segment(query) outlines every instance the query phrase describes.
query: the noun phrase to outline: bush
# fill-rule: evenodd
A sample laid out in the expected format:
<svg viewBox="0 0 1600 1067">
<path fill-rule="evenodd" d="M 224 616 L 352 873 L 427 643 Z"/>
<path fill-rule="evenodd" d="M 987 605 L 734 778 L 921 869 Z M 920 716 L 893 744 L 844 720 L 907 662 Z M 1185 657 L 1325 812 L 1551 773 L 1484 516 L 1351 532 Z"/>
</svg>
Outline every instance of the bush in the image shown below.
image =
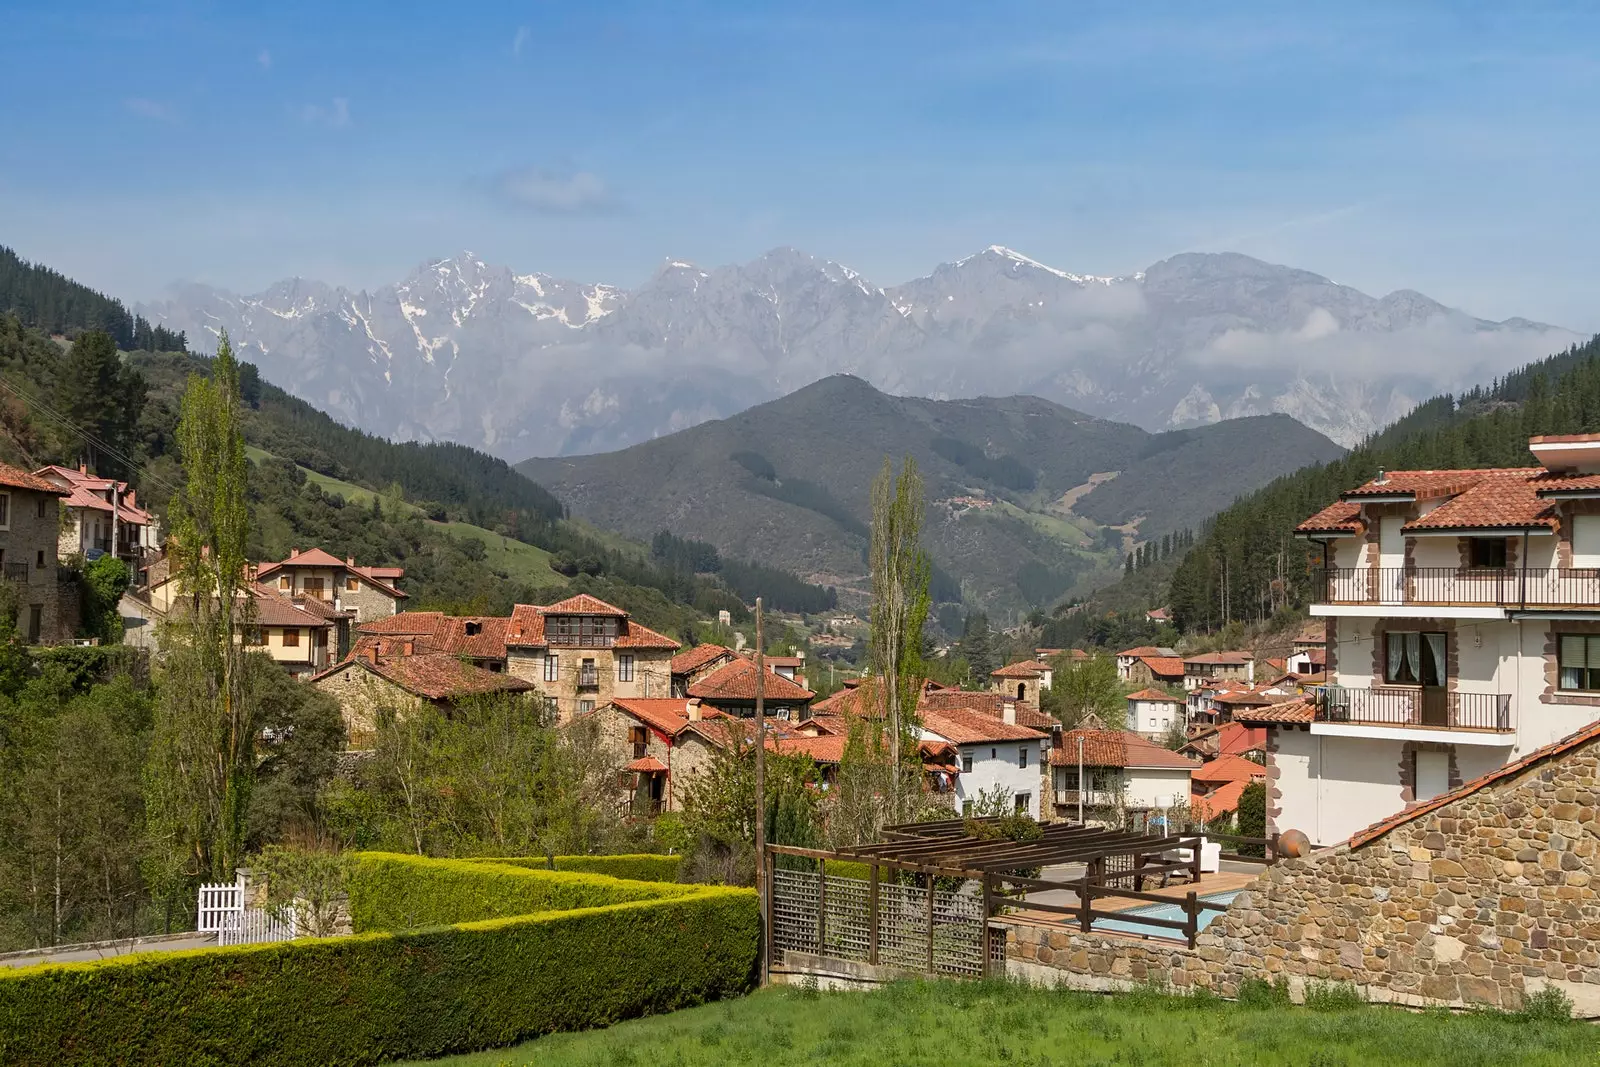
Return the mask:
<svg viewBox="0 0 1600 1067">
<path fill-rule="evenodd" d="M 682 857 L 678 855 L 646 854 L 606 855 L 554 856 L 554 870 L 561 872 L 576 872 L 605 875 L 619 879 L 653 882 L 676 883 L 679 879 Z M 479 858 L 470 862 L 491 863 L 527 869 L 549 870 L 545 857 Z"/>
<path fill-rule="evenodd" d="M 1290 1002 L 1287 981 L 1282 979 L 1272 982 L 1257 978 L 1246 978 L 1240 983 L 1237 1000 L 1240 1005 L 1250 1009 L 1263 1010 L 1270 1010 L 1288 1006 Z"/>
<path fill-rule="evenodd" d="M 351 858 L 349 881 L 351 919 L 356 932 L 390 931 L 584 908 L 604 907 L 626 902 L 676 897 L 693 891 L 691 887 L 655 882 L 626 881 L 597 874 L 541 870 L 484 860 L 441 860 L 387 853 L 357 853 Z"/>
<path fill-rule="evenodd" d="M 121 957 L 88 963 L 39 966 L 0 972 L 0 1062 L 15 1065 L 376 1063 L 497 1047 L 546 1033 L 604 1026 L 638 1014 L 669 1011 L 750 989 L 760 934 L 753 892 L 744 889 L 655 885 L 647 889 L 669 899 L 643 899 L 568 912 L 549 912 L 406 932 Z M 502 895 L 526 896 L 528 882 L 567 887 L 588 883 L 599 895 L 643 886 L 595 876 L 534 871 L 461 861 L 432 861 L 364 854 L 353 861 L 365 883 L 351 895 L 369 913 L 381 910 L 363 894 L 398 884 L 416 897 L 429 874 L 456 890 L 463 911 L 504 910 Z"/>
<path fill-rule="evenodd" d="M 1516 1013 L 1520 1018 L 1532 1022 L 1565 1022 L 1571 1020 L 1573 1012 L 1573 1002 L 1559 987 L 1547 986 L 1525 997 L 1521 1009 Z"/>
<path fill-rule="evenodd" d="M 1335 982 L 1314 982 L 1308 985 L 1305 994 L 1305 1006 L 1312 1010 L 1326 1012 L 1337 1012 L 1353 1010 L 1365 1006 L 1366 1001 L 1361 992 L 1354 984 Z"/>
</svg>

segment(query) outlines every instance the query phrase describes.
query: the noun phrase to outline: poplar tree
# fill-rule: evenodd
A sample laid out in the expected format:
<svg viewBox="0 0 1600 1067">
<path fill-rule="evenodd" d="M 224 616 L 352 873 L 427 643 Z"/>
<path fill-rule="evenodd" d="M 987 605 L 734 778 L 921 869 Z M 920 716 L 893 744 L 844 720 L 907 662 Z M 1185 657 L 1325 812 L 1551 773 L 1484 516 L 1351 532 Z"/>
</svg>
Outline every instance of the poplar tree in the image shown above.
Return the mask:
<svg viewBox="0 0 1600 1067">
<path fill-rule="evenodd" d="M 229 881 L 244 852 L 249 796 L 254 777 L 256 723 L 245 693 L 245 653 L 241 636 L 255 614 L 248 587 L 246 545 L 249 533 L 238 365 L 224 332 L 209 378 L 191 375 L 183 397 L 177 434 L 184 484 L 172 501 L 169 559 L 180 593 L 162 639 L 169 650 L 167 677 L 162 685 L 147 781 L 153 881 L 174 893 L 197 876 Z"/>
<path fill-rule="evenodd" d="M 888 456 L 872 487 L 872 523 L 869 555 L 872 579 L 872 599 L 869 647 L 872 667 L 882 688 L 891 768 L 889 796 L 891 818 L 898 821 L 904 813 L 903 765 L 905 742 L 910 740 L 915 751 L 913 726 L 923 672 L 921 657 L 922 631 L 930 608 L 929 587 L 931 570 L 929 560 L 919 541 L 925 508 L 924 485 L 913 459 L 907 455 L 897 478 Z"/>
</svg>

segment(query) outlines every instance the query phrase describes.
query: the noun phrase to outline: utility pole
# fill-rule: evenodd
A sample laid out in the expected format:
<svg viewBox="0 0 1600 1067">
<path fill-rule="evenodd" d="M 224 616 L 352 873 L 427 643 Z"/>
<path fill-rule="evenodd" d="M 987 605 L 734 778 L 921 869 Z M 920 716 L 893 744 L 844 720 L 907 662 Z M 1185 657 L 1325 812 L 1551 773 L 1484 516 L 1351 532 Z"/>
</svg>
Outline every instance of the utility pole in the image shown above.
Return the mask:
<svg viewBox="0 0 1600 1067">
<path fill-rule="evenodd" d="M 112 497 L 111 532 L 111 546 L 110 553 L 114 558 L 117 554 L 119 493 L 116 480 L 112 478 Z"/>
<path fill-rule="evenodd" d="M 765 666 L 762 598 L 757 597 L 755 603 L 755 660 L 756 668 L 755 701 L 756 736 L 755 762 L 756 824 L 756 879 L 758 894 L 758 913 L 762 939 L 760 985 L 764 987 L 770 984 L 770 970 L 769 947 L 766 943 L 767 917 L 771 904 L 770 898 L 771 888 L 766 877 L 767 870 L 764 783 L 764 751 L 765 733 L 764 712 Z"/>
<path fill-rule="evenodd" d="M 1078 823 L 1081 827 L 1084 823 L 1084 793 L 1086 786 L 1084 775 L 1084 737 L 1080 730 L 1077 739 L 1079 781 L 1078 798 Z"/>
</svg>

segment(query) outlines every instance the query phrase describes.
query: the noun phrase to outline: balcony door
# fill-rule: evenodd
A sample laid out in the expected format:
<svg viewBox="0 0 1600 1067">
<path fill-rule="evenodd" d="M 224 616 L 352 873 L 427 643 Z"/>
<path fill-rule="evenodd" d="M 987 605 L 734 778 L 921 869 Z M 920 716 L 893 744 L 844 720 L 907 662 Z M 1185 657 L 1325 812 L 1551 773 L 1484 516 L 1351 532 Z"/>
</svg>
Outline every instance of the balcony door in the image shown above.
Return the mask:
<svg viewBox="0 0 1600 1067">
<path fill-rule="evenodd" d="M 1448 644 L 1444 632 L 1388 631 L 1386 638 L 1385 682 L 1394 686 L 1416 687 L 1416 707 L 1408 718 L 1413 722 L 1427 726 L 1449 726 L 1448 661 Z"/>
<path fill-rule="evenodd" d="M 1379 601 L 1386 604 L 1398 604 L 1404 600 L 1404 536 L 1402 531 L 1404 516 L 1382 516 L 1379 525 Z"/>
</svg>

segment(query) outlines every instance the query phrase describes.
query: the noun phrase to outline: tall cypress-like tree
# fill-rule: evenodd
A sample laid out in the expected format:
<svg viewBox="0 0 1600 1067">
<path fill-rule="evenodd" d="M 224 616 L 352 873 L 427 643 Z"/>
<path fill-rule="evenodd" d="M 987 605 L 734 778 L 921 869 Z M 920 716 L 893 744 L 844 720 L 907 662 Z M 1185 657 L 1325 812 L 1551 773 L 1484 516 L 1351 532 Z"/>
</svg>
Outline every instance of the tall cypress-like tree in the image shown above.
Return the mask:
<svg viewBox="0 0 1600 1067">
<path fill-rule="evenodd" d="M 196 877 L 229 880 L 243 854 L 250 789 L 254 779 L 256 723 L 245 693 L 245 656 L 241 633 L 253 616 L 253 601 L 248 594 L 246 544 L 249 532 L 238 366 L 224 332 L 209 377 L 191 376 L 183 398 L 178 435 L 185 484 L 173 501 L 170 555 L 183 606 L 167 622 L 168 671 L 161 692 L 147 781 L 155 882 L 172 893 Z"/>
<path fill-rule="evenodd" d="M 890 820 L 899 820 L 904 813 L 902 761 L 907 740 L 914 739 L 913 726 L 923 672 L 921 657 L 922 631 L 930 608 L 929 587 L 931 570 L 929 560 L 919 541 L 925 508 L 924 485 L 913 458 L 906 456 L 898 478 L 888 457 L 872 487 L 872 522 L 869 554 L 872 578 L 872 600 L 869 643 L 872 666 L 882 688 L 891 767 Z"/>
</svg>

